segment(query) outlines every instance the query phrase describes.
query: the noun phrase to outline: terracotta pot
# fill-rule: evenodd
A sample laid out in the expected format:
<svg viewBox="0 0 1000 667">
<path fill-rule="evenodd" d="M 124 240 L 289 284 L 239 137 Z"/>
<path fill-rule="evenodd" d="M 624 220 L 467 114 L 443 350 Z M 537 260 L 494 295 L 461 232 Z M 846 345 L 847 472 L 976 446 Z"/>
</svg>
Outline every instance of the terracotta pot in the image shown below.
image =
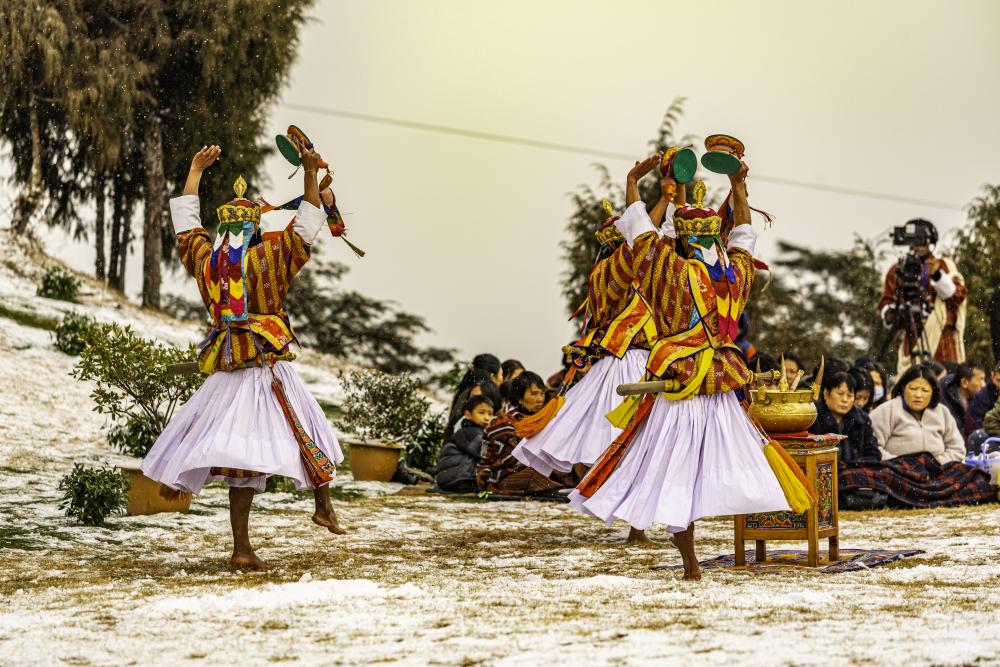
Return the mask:
<svg viewBox="0 0 1000 667">
<path fill-rule="evenodd" d="M 128 492 L 128 516 L 149 515 L 164 512 L 174 512 L 187 513 L 190 507 L 192 497 L 191 493 L 175 491 L 169 487 L 153 480 L 145 476 L 138 467 L 118 466 L 128 476 L 132 486 Z"/>
<path fill-rule="evenodd" d="M 750 416 L 757 420 L 767 433 L 795 433 L 805 431 L 815 422 L 817 416 L 812 390 L 784 391 L 755 389 L 750 392 L 753 398 L 749 411 Z"/>
<path fill-rule="evenodd" d="M 342 441 L 348 445 L 350 450 L 350 468 L 355 480 L 360 481 L 378 481 L 387 482 L 391 480 L 396 471 L 404 445 L 389 443 L 368 442 L 359 440 L 343 439 Z"/>
</svg>

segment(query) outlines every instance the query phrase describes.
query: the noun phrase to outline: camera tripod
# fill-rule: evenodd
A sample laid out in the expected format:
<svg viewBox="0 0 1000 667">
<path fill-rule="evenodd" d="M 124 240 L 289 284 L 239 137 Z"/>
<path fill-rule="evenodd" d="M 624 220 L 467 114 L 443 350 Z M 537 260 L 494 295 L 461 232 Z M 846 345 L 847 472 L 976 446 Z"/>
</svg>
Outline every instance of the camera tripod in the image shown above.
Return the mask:
<svg viewBox="0 0 1000 667">
<path fill-rule="evenodd" d="M 928 363 L 933 359 L 933 352 L 930 348 L 929 340 L 924 326 L 924 322 L 927 315 L 924 303 L 917 299 L 907 299 L 899 292 L 895 304 L 895 319 L 879 349 L 876 359 L 883 360 L 897 334 L 902 331 L 904 335 L 904 340 L 914 341 L 910 351 L 911 360 L 914 365 Z"/>
</svg>

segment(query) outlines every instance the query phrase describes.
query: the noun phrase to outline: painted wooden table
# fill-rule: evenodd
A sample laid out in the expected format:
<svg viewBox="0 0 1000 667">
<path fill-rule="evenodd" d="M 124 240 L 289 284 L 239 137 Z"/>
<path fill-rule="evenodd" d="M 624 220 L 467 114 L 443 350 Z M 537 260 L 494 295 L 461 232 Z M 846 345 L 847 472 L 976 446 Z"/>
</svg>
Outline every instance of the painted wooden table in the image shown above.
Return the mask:
<svg viewBox="0 0 1000 667">
<path fill-rule="evenodd" d="M 819 567 L 819 540 L 829 539 L 828 564 L 839 560 L 838 490 L 838 448 L 834 446 L 810 447 L 801 442 L 783 442 L 780 436 L 774 436 L 803 471 L 817 493 L 817 501 L 803 514 L 786 511 L 752 514 L 735 516 L 735 565 L 745 566 L 745 542 L 753 539 L 756 543 L 756 563 L 766 563 L 766 541 L 771 540 L 804 540 L 808 542 L 808 566 Z"/>
</svg>

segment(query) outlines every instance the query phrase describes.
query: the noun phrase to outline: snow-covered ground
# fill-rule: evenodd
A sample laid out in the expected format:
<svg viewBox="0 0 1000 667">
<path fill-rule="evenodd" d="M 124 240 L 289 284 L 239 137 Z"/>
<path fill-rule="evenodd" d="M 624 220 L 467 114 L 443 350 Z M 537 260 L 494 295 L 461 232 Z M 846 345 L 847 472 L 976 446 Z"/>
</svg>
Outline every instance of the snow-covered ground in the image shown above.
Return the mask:
<svg viewBox="0 0 1000 667">
<path fill-rule="evenodd" d="M 675 571 L 651 570 L 653 564 L 680 564 L 672 548 L 630 549 L 623 545 L 624 526 L 607 527 L 560 504 L 532 502 L 485 503 L 428 495 L 410 495 L 397 485 L 359 484 L 343 478 L 335 506 L 350 534 L 338 538 L 310 523 L 311 498 L 289 493 L 266 494 L 257 498 L 250 531 L 262 557 L 274 567 L 267 574 L 242 574 L 228 569 L 229 531 L 225 489 L 212 487 L 195 499 L 190 514 L 115 518 L 103 530 L 75 525 L 58 512 L 58 479 L 77 462 L 118 461 L 103 440 L 104 418 L 91 412 L 90 387 L 68 377 L 75 360 L 56 351 L 47 332 L 0 319 L 0 640 L 0 665 L 71 664 L 365 664 L 522 665 L 686 664 L 731 665 L 819 664 L 1000 665 L 1000 506 L 946 510 L 841 514 L 842 548 L 923 549 L 926 553 L 882 568 L 836 575 L 804 573 L 761 576 L 709 569 L 701 583 L 682 582 Z M 200 337 L 198 327 L 140 311 L 91 285 L 79 308 L 101 319 L 130 322 L 143 334 L 182 344 Z M 0 304 L 55 315 L 69 305 L 35 298 L 30 275 L 0 265 Z M 307 351 L 296 364 L 311 386 L 335 402 L 337 360 Z M 699 523 L 699 553 L 705 558 L 732 551 L 732 522 L 720 519 Z"/>
</svg>

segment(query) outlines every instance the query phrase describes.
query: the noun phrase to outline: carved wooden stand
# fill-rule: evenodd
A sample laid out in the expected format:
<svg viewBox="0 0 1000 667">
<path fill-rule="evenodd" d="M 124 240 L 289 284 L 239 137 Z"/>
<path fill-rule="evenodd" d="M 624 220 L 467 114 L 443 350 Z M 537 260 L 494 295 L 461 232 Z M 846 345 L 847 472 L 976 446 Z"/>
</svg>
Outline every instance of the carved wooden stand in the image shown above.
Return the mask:
<svg viewBox="0 0 1000 667">
<path fill-rule="evenodd" d="M 829 539 L 829 563 L 837 562 L 839 558 L 838 493 L 837 447 L 809 448 L 797 443 L 791 443 L 785 447 L 788 453 L 800 467 L 817 492 L 818 499 L 805 514 L 797 514 L 787 511 L 742 515 L 735 515 L 735 566 L 745 566 L 745 540 L 756 540 L 756 563 L 766 563 L 766 540 L 808 540 L 808 566 L 819 567 L 819 539 Z M 779 435 L 774 438 L 784 446 Z"/>
</svg>

